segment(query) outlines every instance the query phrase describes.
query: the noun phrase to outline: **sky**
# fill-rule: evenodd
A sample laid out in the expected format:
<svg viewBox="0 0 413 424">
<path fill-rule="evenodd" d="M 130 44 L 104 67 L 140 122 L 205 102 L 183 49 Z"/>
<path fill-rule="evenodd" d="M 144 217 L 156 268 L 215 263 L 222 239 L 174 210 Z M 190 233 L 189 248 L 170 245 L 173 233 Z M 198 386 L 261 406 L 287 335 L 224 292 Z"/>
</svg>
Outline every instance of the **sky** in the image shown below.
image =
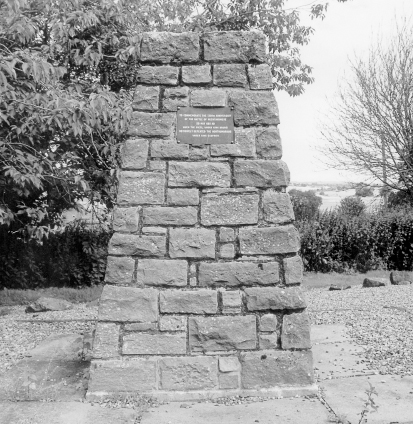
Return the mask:
<svg viewBox="0 0 413 424">
<path fill-rule="evenodd" d="M 310 20 L 305 9 L 301 13 L 301 22 L 316 29 L 309 44 L 301 49 L 301 55 L 303 62 L 313 67 L 314 83 L 306 87 L 305 93 L 293 99 L 283 92 L 275 92 L 280 112 L 280 130 L 283 146 L 283 159 L 290 168 L 292 182 L 341 182 L 350 181 L 355 182 L 363 180 L 363 176 L 327 168 L 323 161 L 322 147 L 323 143 L 320 136 L 320 127 L 323 121 L 334 118 L 329 111 L 329 102 L 333 101 L 339 82 L 349 70 L 349 58 L 366 56 L 370 47 L 379 36 L 384 40 L 396 33 L 396 22 L 404 17 L 413 17 L 413 0 L 349 0 L 343 4 L 335 0 L 331 0 L 324 20 Z M 286 0 L 286 7 L 294 7 L 311 3 L 311 0 Z"/>
</svg>

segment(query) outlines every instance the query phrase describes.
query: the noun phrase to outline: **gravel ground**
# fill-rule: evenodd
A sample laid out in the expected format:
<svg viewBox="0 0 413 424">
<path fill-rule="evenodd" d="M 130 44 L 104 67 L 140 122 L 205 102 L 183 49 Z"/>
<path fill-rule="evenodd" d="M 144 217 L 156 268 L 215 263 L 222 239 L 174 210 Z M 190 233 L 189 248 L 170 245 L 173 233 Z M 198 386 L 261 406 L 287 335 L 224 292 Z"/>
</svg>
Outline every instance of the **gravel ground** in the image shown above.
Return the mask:
<svg viewBox="0 0 413 424">
<path fill-rule="evenodd" d="M 11 312 L 4 316 L 0 316 L 0 375 L 10 368 L 18 361 L 25 357 L 26 353 L 52 334 L 83 334 L 92 330 L 95 322 L 91 321 L 53 322 L 55 323 L 31 322 L 18 322 L 19 319 L 30 319 L 36 321 L 44 320 L 81 319 L 96 319 L 97 315 L 97 307 L 88 307 L 84 304 L 74 305 L 73 309 L 66 311 L 46 312 L 31 314 L 24 313 L 25 306 L 17 306 L 6 309 Z"/>
<path fill-rule="evenodd" d="M 375 288 L 354 287 L 348 290 L 336 291 L 329 291 L 325 289 L 310 289 L 306 293 L 309 315 L 313 325 L 328 324 L 345 324 L 349 335 L 355 339 L 357 343 L 365 347 L 365 351 L 361 359 L 369 369 L 377 370 L 382 374 L 413 375 L 413 285 L 408 286 L 390 286 Z"/>
</svg>

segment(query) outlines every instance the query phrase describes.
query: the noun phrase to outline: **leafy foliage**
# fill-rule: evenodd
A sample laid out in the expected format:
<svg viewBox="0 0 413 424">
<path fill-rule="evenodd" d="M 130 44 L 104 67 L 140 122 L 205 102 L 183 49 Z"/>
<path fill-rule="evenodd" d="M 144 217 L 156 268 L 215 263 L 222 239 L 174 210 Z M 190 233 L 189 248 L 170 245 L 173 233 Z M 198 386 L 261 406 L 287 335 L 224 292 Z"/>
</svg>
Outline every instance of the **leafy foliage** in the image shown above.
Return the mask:
<svg viewBox="0 0 413 424">
<path fill-rule="evenodd" d="M 315 191 L 311 190 L 307 191 L 302 191 L 295 189 L 291 189 L 289 193 L 293 206 L 295 217 L 296 220 L 300 221 L 313 219 L 318 213 L 319 209 L 322 204 L 322 198 L 316 195 Z"/>
<path fill-rule="evenodd" d="M 362 185 L 358 185 L 356 188 L 355 195 L 361 197 L 369 197 L 374 196 L 374 192 L 372 187 Z"/>
<path fill-rule="evenodd" d="M 342 199 L 338 208 L 338 213 L 343 216 L 349 218 L 357 217 L 363 214 L 366 210 L 366 206 L 362 199 L 358 196 L 349 196 Z"/>
</svg>

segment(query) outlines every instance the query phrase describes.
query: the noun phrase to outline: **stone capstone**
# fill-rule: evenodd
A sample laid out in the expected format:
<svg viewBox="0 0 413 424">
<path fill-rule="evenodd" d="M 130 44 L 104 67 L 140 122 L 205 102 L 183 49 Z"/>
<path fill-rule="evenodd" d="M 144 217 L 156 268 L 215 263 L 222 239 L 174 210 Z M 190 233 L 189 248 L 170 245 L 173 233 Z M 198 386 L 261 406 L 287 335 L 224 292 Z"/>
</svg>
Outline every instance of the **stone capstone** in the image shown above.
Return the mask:
<svg viewBox="0 0 413 424">
<path fill-rule="evenodd" d="M 201 228 L 188 229 L 174 228 L 170 228 L 169 249 L 169 254 L 171 258 L 208 258 L 215 259 L 215 231 Z"/>
<path fill-rule="evenodd" d="M 175 162 L 171 161 L 169 165 L 169 179 L 168 183 L 169 187 L 230 187 L 231 174 L 229 164 L 225 163 L 207 162 L 200 163 L 194 162 Z"/>
<path fill-rule="evenodd" d="M 257 156 L 262 159 L 281 159 L 282 155 L 282 147 L 280 135 L 278 128 L 274 126 L 267 127 L 256 128 L 256 148 Z"/>
<path fill-rule="evenodd" d="M 286 350 L 291 349 L 311 349 L 310 332 L 310 321 L 308 316 L 306 312 L 301 312 L 299 313 L 295 313 L 284 315 L 283 319 L 281 337 L 281 343 L 282 349 Z"/>
<path fill-rule="evenodd" d="M 147 140 L 137 139 L 128 139 L 123 145 L 121 151 L 122 165 L 122 169 L 133 169 L 137 170 L 146 168 L 147 163 L 148 155 L 149 144 Z"/>
<path fill-rule="evenodd" d="M 211 67 L 208 63 L 207 65 L 191 66 L 182 66 L 182 81 L 184 84 L 193 85 L 208 84 L 212 82 Z"/>
<path fill-rule="evenodd" d="M 217 292 L 205 289 L 201 289 L 190 291 L 166 290 L 160 293 L 160 309 L 161 313 L 190 314 L 213 314 L 217 313 L 218 304 L 217 301 Z"/>
<path fill-rule="evenodd" d="M 246 302 L 246 306 L 249 311 L 257 311 L 274 310 L 276 311 L 302 309 L 307 307 L 302 291 L 298 288 L 294 287 L 289 288 L 267 287 L 263 287 L 261 288 L 245 288 Z"/>
<path fill-rule="evenodd" d="M 174 113 L 158 113 L 136 112 L 132 112 L 131 120 L 128 129 L 128 135 L 131 136 L 159 138 L 170 138 L 174 135 L 175 123 L 176 118 Z"/>
<path fill-rule="evenodd" d="M 105 276 L 105 283 L 109 284 L 122 285 L 131 285 L 134 277 L 135 267 L 135 259 L 128 257 L 120 257 L 108 256 L 107 260 L 107 264 Z"/>
<path fill-rule="evenodd" d="M 182 333 L 171 334 L 161 333 L 128 333 L 123 336 L 123 344 L 122 353 L 125 355 L 161 355 L 186 354 L 186 333 L 182 332 Z"/>
<path fill-rule="evenodd" d="M 109 255 L 130 256 L 141 256 L 146 257 L 150 256 L 157 257 L 164 257 L 166 253 L 166 237 L 158 235 L 143 235 L 143 236 L 128 234 L 114 233 L 109 243 L 108 250 Z"/>
<path fill-rule="evenodd" d="M 257 65 L 248 65 L 248 77 L 250 85 L 251 90 L 273 90 L 272 76 L 270 67 L 266 64 L 259 64 Z"/>
<path fill-rule="evenodd" d="M 290 173 L 286 164 L 280 160 L 236 160 L 234 164 L 234 172 L 235 184 L 238 186 L 269 187 L 284 187 L 288 185 L 290 181 Z"/>
<path fill-rule="evenodd" d="M 167 286 L 182 287 L 187 285 L 187 269 L 188 265 L 186 260 L 170 260 L 148 259 L 139 259 L 138 262 L 136 276 L 136 281 L 138 285 L 161 286 Z"/>
<path fill-rule="evenodd" d="M 141 66 L 136 70 L 137 83 L 149 84 L 178 85 L 179 68 L 171 66 Z"/>
<path fill-rule="evenodd" d="M 276 224 L 281 224 L 293 221 L 295 218 L 293 208 L 291 201 L 290 196 L 286 193 L 277 192 L 271 189 L 264 191 L 262 199 L 263 217 L 266 222 Z"/>
<path fill-rule="evenodd" d="M 220 64 L 214 65 L 213 72 L 213 81 L 214 85 L 218 86 L 235 87 L 246 87 L 248 82 L 246 72 L 246 68 L 244 64 Z"/>
<path fill-rule="evenodd" d="M 142 111 L 155 112 L 159 110 L 159 106 L 160 86 L 142 86 L 138 85 L 135 90 L 135 91 L 132 103 L 132 109 L 136 111 Z"/>
<path fill-rule="evenodd" d="M 152 207 L 147 207 L 143 209 L 143 219 L 144 225 L 170 225 L 191 226 L 196 224 L 198 219 L 198 212 L 197 208 L 188 206 L 189 207 L 159 207 L 156 206 Z"/>
</svg>

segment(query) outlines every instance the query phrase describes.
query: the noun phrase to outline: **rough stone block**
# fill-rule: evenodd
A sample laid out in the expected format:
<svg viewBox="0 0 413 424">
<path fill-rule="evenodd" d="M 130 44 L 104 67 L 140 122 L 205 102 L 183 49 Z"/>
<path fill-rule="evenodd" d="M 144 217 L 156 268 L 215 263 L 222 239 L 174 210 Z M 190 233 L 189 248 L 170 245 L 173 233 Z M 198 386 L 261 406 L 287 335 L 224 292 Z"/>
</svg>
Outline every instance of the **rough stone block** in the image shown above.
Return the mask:
<svg viewBox="0 0 413 424">
<path fill-rule="evenodd" d="M 171 205 L 179 206 L 183 206 L 198 205 L 199 203 L 199 193 L 198 189 L 181 189 L 168 189 L 167 194 L 167 203 Z"/>
<path fill-rule="evenodd" d="M 287 258 L 283 259 L 285 284 L 289 285 L 290 284 L 295 284 L 303 282 L 303 263 L 301 257 L 295 256 L 296 257 Z"/>
<path fill-rule="evenodd" d="M 241 314 L 241 310 L 242 302 L 241 293 L 239 290 L 233 291 L 229 291 L 221 290 L 222 308 L 222 313 L 227 314 Z"/>
<path fill-rule="evenodd" d="M 200 146 L 192 145 L 190 146 L 189 155 L 189 159 L 192 160 L 206 160 L 209 158 L 210 152 L 210 146 L 206 145 L 204 146 Z"/>
<path fill-rule="evenodd" d="M 109 243 L 108 251 L 109 255 L 130 256 L 142 256 L 146 257 L 150 256 L 157 257 L 164 257 L 166 253 L 166 237 L 154 235 L 153 236 L 147 235 L 141 236 L 129 234 L 114 233 Z"/>
<path fill-rule="evenodd" d="M 220 225 L 232 225 L 255 224 L 258 222 L 258 211 L 259 195 L 257 190 L 251 189 L 242 190 L 232 189 L 213 189 L 206 191 L 201 200 L 201 222 L 203 226 Z"/>
<path fill-rule="evenodd" d="M 142 230 L 142 234 L 146 235 L 148 234 L 152 234 L 165 235 L 166 237 L 167 232 L 167 228 L 157 227 L 143 227 Z"/>
<path fill-rule="evenodd" d="M 220 228 L 219 237 L 220 242 L 231 242 L 235 241 L 235 230 L 232 228 Z"/>
<path fill-rule="evenodd" d="M 146 168 L 150 171 L 158 172 L 162 172 L 165 173 L 166 171 L 166 163 L 165 161 L 157 160 L 150 160 L 148 163 L 148 168 Z"/>
<path fill-rule="evenodd" d="M 280 160 L 236 160 L 234 166 L 234 172 L 235 184 L 238 186 L 269 187 L 283 187 L 288 186 L 290 179 L 290 173 L 286 164 Z"/>
<path fill-rule="evenodd" d="M 300 245 L 298 232 L 292 224 L 280 227 L 243 228 L 239 230 L 240 249 L 242 254 L 259 254 L 263 255 L 272 254 L 277 254 L 296 253 L 299 249 Z"/>
<path fill-rule="evenodd" d="M 236 126 L 267 125 L 276 125 L 280 124 L 279 117 L 278 105 L 272 92 L 258 91 L 233 90 L 228 93 L 228 104 L 230 107 L 234 107 L 234 122 Z"/>
<path fill-rule="evenodd" d="M 263 350 L 270 349 L 276 349 L 279 347 L 278 344 L 278 337 L 277 333 L 273 333 L 271 334 L 260 334 L 259 337 L 259 349 Z"/>
<path fill-rule="evenodd" d="M 160 359 L 158 363 L 160 376 L 160 389 L 167 390 L 178 390 L 182 391 L 193 390 L 199 390 L 216 389 L 218 385 L 217 359 L 205 356 L 199 357 L 180 357 L 164 358 Z"/>
<path fill-rule="evenodd" d="M 175 112 L 181 107 L 185 107 L 189 105 L 189 87 L 177 87 L 175 88 L 169 88 L 165 89 L 163 99 L 162 106 L 164 111 L 169 112 Z"/>
<path fill-rule="evenodd" d="M 107 260 L 107 264 L 105 276 L 105 282 L 110 284 L 123 285 L 131 285 L 134 278 L 135 259 L 127 257 L 120 257 L 108 256 Z"/>
<path fill-rule="evenodd" d="M 123 144 L 121 151 L 121 155 L 122 169 L 133 169 L 137 170 L 145 168 L 147 164 L 149 144 L 147 140 L 137 139 L 129 139 Z"/>
<path fill-rule="evenodd" d="M 250 85 L 251 90 L 273 90 L 272 76 L 270 67 L 266 64 L 260 64 L 258 65 L 248 65 L 248 77 Z"/>
<path fill-rule="evenodd" d="M 218 305 L 217 300 L 217 292 L 212 290 L 200 289 L 201 290 L 187 291 L 167 290 L 160 292 L 160 307 L 161 313 L 173 313 L 180 314 L 184 313 L 195 314 L 216 314 Z"/>
<path fill-rule="evenodd" d="M 284 315 L 283 320 L 281 336 L 281 345 L 283 350 L 292 349 L 311 349 L 310 332 L 310 321 L 308 316 L 306 312 L 301 312 L 299 313 L 295 313 Z"/>
<path fill-rule="evenodd" d="M 246 302 L 246 306 L 249 311 L 256 311 L 273 310 L 277 311 L 284 310 L 289 310 L 302 309 L 306 307 L 306 303 L 302 291 L 299 289 L 294 287 L 290 288 L 266 287 L 262 288 L 245 288 Z"/>
<path fill-rule="evenodd" d="M 168 185 L 171 187 L 230 187 L 231 173 L 229 164 L 225 163 L 217 163 L 207 162 L 203 163 L 191 162 L 170 162 L 169 167 L 169 180 Z"/>
<path fill-rule="evenodd" d="M 137 392 L 154 390 L 157 388 L 156 379 L 156 361 L 151 359 L 134 359 L 129 361 L 114 360 L 106 361 L 93 361 L 90 371 L 90 377 L 88 389 L 90 393 L 100 392 L 113 393 L 137 393 Z"/>
<path fill-rule="evenodd" d="M 187 261 L 181 260 L 174 260 L 142 259 L 138 259 L 137 274 L 137 285 L 162 286 L 169 286 L 182 287 L 187 285 Z"/>
<path fill-rule="evenodd" d="M 277 329 L 277 316 L 273 314 L 266 314 L 262 316 L 261 316 L 259 322 L 260 320 L 260 325 L 259 327 L 261 332 L 275 332 Z"/>
<path fill-rule="evenodd" d="M 172 159 L 188 159 L 189 155 L 189 144 L 179 144 L 170 140 L 154 140 L 151 144 L 151 158 Z"/>
<path fill-rule="evenodd" d="M 199 34 L 194 32 L 173 33 L 171 32 L 149 32 L 142 35 L 140 60 L 143 62 L 156 62 L 161 63 L 184 62 L 195 62 L 199 60 Z"/>
<path fill-rule="evenodd" d="M 257 336 L 256 331 L 256 319 L 254 314 L 249 316 L 234 316 L 212 317 L 190 317 L 188 321 L 189 335 L 189 345 L 191 352 L 208 352 L 221 351 L 242 350 L 255 349 Z"/>
<path fill-rule="evenodd" d="M 239 379 L 240 381 L 239 373 L 225 373 L 219 375 L 219 388 L 222 389 L 235 389 L 239 388 Z"/>
<path fill-rule="evenodd" d="M 168 138 L 172 138 L 174 133 L 176 118 L 174 113 L 158 113 L 136 112 L 132 112 L 131 121 L 128 130 L 128 136 L 149 137 Z"/>
<path fill-rule="evenodd" d="M 115 358 L 119 356 L 119 325 L 110 323 L 99 323 L 99 321 L 96 325 L 96 330 L 93 342 L 93 359 L 104 359 Z"/>
<path fill-rule="evenodd" d="M 137 204 L 161 204 L 164 202 L 165 182 L 165 175 L 158 173 L 144 172 L 122 171 L 120 175 L 117 201 L 119 206 L 125 206 Z"/>
<path fill-rule="evenodd" d="M 220 258 L 227 259 L 233 259 L 235 256 L 235 248 L 233 244 L 224 244 L 226 245 L 221 245 L 219 249 L 219 254 Z"/>
<path fill-rule="evenodd" d="M 199 268 L 199 283 L 203 286 L 219 286 L 232 287 L 258 285 L 273 285 L 279 282 L 279 267 L 277 262 L 259 263 L 233 261 L 235 262 L 214 262 L 210 263 L 204 262 L 200 263 Z"/>
<path fill-rule="evenodd" d="M 196 224 L 198 219 L 197 215 L 198 211 L 196 207 L 162 207 L 156 206 L 154 207 L 147 207 L 143 209 L 143 219 L 144 225 L 184 225 L 191 226 Z"/>
<path fill-rule="evenodd" d="M 191 106 L 196 107 L 225 107 L 227 104 L 227 95 L 225 91 L 220 89 L 212 89 L 208 90 L 191 90 Z"/>
<path fill-rule="evenodd" d="M 169 250 L 170 258 L 208 258 L 215 259 L 215 231 L 213 230 L 199 228 L 193 229 L 170 229 Z"/>
<path fill-rule="evenodd" d="M 153 334 L 145 333 L 129 333 L 124 335 L 122 353 L 124 355 L 163 355 L 186 354 L 186 333 L 167 334 L 163 333 L 157 333 Z"/>
<path fill-rule="evenodd" d="M 288 386 L 292 387 L 297 386 L 310 385 L 314 383 L 312 356 L 311 351 L 280 351 L 268 350 L 270 351 L 249 352 L 245 353 L 242 363 L 241 380 L 243 389 L 257 389 Z"/>
<path fill-rule="evenodd" d="M 258 158 L 267 159 L 281 159 L 283 151 L 282 148 L 282 144 L 279 131 L 277 127 L 269 126 L 271 127 L 266 127 L 256 128 L 256 150 Z"/>
<path fill-rule="evenodd" d="M 158 318 L 158 291 L 151 288 L 140 289 L 142 288 L 120 287 L 106 285 L 103 290 L 100 301 L 99 308 L 99 318 L 101 321 L 132 322 L 156 322 Z"/>
<path fill-rule="evenodd" d="M 271 223 L 278 224 L 290 222 L 295 219 L 293 208 L 290 197 L 287 193 L 281 193 L 270 189 L 265 191 L 264 190 L 262 203 L 263 211 L 263 217 L 266 222 Z"/>
<path fill-rule="evenodd" d="M 214 65 L 213 74 L 213 81 L 214 85 L 218 86 L 235 87 L 246 87 L 248 82 L 247 80 L 246 69 L 245 65 L 241 64 L 220 64 L 218 65 Z"/>
<path fill-rule="evenodd" d="M 182 80 L 184 84 L 193 85 L 204 84 L 208 84 L 212 82 L 211 67 L 210 65 L 202 65 L 198 66 L 182 66 Z"/>
<path fill-rule="evenodd" d="M 138 207 L 122 208 L 117 207 L 114 211 L 113 220 L 112 224 L 114 232 L 119 232 L 136 233 L 138 232 L 139 222 L 139 216 L 142 208 Z"/>
<path fill-rule="evenodd" d="M 400 283 L 408 282 L 412 283 L 413 281 L 413 272 L 403 271 L 392 271 L 390 274 L 390 281 L 392 285 L 400 285 Z"/>
<path fill-rule="evenodd" d="M 255 132 L 253 128 L 249 128 L 245 129 L 241 128 L 235 128 L 235 142 L 232 144 L 219 144 L 211 145 L 211 156 L 216 157 L 226 156 L 233 157 L 246 157 L 251 158 L 255 157 L 256 152 L 255 143 Z"/>
<path fill-rule="evenodd" d="M 238 357 L 224 356 L 223 356 L 219 358 L 219 371 L 225 373 L 236 372 L 240 370 L 240 363 Z"/>
<path fill-rule="evenodd" d="M 157 330 L 157 323 L 130 323 L 128 324 L 124 324 L 124 330 L 127 331 L 153 331 Z"/>
<path fill-rule="evenodd" d="M 136 70 L 137 78 L 137 82 L 143 84 L 152 84 L 173 85 L 178 85 L 179 68 L 171 66 L 141 66 Z"/>
<path fill-rule="evenodd" d="M 142 111 L 155 112 L 159 110 L 159 106 L 160 86 L 146 86 L 138 85 L 135 91 L 132 104 L 132 109 L 136 111 Z"/>
<path fill-rule="evenodd" d="M 170 332 L 181 331 L 186 331 L 187 327 L 187 317 L 183 316 L 172 316 L 168 315 L 170 316 L 161 316 L 160 319 L 159 323 L 160 331 L 166 331 Z"/>
<path fill-rule="evenodd" d="M 232 31 L 228 32 L 212 32 L 203 34 L 204 50 L 204 60 L 215 62 L 240 62 L 249 63 L 250 61 L 265 62 L 266 56 L 266 39 L 263 33 L 256 31 Z"/>
</svg>

